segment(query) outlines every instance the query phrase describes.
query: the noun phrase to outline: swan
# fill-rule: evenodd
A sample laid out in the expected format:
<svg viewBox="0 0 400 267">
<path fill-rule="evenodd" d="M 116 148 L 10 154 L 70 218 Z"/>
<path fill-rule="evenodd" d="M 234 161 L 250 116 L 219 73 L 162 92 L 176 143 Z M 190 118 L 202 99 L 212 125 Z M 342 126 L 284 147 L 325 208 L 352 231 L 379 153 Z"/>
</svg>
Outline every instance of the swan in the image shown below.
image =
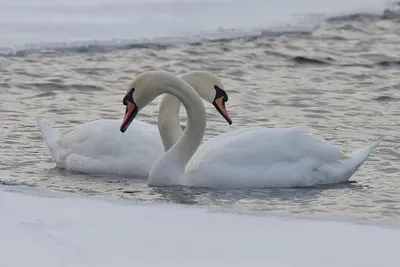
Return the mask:
<svg viewBox="0 0 400 267">
<path fill-rule="evenodd" d="M 380 140 L 364 148 L 350 154 L 345 154 L 338 148 L 319 137 L 313 135 L 313 131 L 306 127 L 272 128 L 254 127 L 222 134 L 200 145 L 205 131 L 206 123 L 206 116 L 204 106 L 200 98 L 189 84 L 177 77 L 162 71 L 153 71 L 140 74 L 131 83 L 127 93 L 124 98 L 126 109 L 123 122 L 120 127 L 122 134 L 126 131 L 138 112 L 159 95 L 165 93 L 173 95 L 181 101 L 185 108 L 188 119 L 186 129 L 176 142 L 155 164 L 151 170 L 148 179 L 148 186 L 171 186 L 175 185 L 224 189 L 310 186 L 343 182 L 349 179 L 379 144 Z"/>
<path fill-rule="evenodd" d="M 102 119 L 93 121 L 80 125 L 74 129 L 62 132 L 49 126 L 42 121 L 38 121 L 39 127 L 50 151 L 53 159 L 58 167 L 83 173 L 102 174 L 114 174 L 126 176 L 147 177 L 156 160 L 175 143 L 183 132 L 180 124 L 179 111 L 181 102 L 173 96 L 165 94 L 161 102 L 159 108 L 158 126 L 160 133 L 156 126 L 137 120 L 132 125 L 132 130 L 122 136 L 118 129 L 121 120 Z M 231 124 L 231 119 L 225 107 L 225 103 L 228 99 L 222 83 L 214 74 L 204 71 L 193 71 L 185 74 L 181 77 L 197 90 L 198 94 L 207 101 L 213 104 L 220 114 Z"/>
</svg>

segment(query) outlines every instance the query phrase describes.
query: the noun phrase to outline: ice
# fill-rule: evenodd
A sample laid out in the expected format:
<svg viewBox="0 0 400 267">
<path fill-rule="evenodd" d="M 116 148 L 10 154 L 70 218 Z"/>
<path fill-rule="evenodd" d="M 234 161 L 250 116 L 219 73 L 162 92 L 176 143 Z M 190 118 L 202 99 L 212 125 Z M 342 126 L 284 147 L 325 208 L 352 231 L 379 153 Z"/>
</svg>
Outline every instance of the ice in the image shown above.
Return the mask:
<svg viewBox="0 0 400 267">
<path fill-rule="evenodd" d="M 398 226 L 376 225 L 365 223 L 304 218 L 286 215 L 275 215 L 261 212 L 246 214 L 225 210 L 169 204 L 141 203 L 130 201 L 72 195 L 35 189 L 1 186 L 0 191 L 0 266 L 9 267 L 49 267 L 154 266 L 220 266 L 307 267 L 346 267 L 356 267 L 399 266 L 400 229 Z"/>
</svg>

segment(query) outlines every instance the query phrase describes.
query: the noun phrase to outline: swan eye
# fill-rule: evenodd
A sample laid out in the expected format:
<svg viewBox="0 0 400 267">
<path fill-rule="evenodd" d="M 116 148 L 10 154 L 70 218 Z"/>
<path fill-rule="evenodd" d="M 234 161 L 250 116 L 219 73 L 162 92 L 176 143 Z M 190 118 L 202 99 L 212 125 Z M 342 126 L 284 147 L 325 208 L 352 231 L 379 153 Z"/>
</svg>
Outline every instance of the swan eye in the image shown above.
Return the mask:
<svg viewBox="0 0 400 267">
<path fill-rule="evenodd" d="M 217 85 L 214 85 L 215 91 L 216 89 L 216 94 L 215 99 L 222 97 L 223 97 L 223 102 L 227 102 L 228 100 L 228 96 L 226 92 Z"/>
<path fill-rule="evenodd" d="M 132 102 L 130 103 L 134 103 L 133 97 L 133 93 L 135 90 L 135 88 L 131 88 L 129 92 L 127 93 L 123 99 L 123 105 L 127 106 L 125 105 L 127 105 L 127 101 Z"/>
</svg>

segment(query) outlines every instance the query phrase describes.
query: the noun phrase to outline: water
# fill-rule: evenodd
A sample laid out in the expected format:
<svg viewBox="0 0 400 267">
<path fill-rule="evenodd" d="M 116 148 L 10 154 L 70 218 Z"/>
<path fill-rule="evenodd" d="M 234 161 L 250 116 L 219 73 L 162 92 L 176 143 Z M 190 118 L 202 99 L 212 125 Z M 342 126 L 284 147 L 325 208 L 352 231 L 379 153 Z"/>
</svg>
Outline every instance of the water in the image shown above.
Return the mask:
<svg viewBox="0 0 400 267">
<path fill-rule="evenodd" d="M 87 1 L 69 4 L 41 1 L 33 3 L 14 1 L 12 5 L 0 3 L 0 45 L 1 131 L 0 182 L 12 185 L 36 186 L 89 195 L 109 195 L 143 201 L 173 202 L 186 204 L 231 207 L 241 210 L 262 210 L 311 214 L 339 218 L 360 218 L 372 220 L 400 219 L 399 121 L 400 51 L 398 47 L 400 28 L 399 17 L 392 12 L 384 12 L 382 1 L 354 1 L 343 6 L 344 1 L 336 3 L 309 1 L 300 5 L 295 1 L 255 2 L 253 8 L 241 1 L 222 1 L 209 3 L 205 1 L 188 1 L 184 2 L 158 1 L 143 4 L 138 1 Z M 220 133 L 248 126 L 283 127 L 297 125 L 307 125 L 317 129 L 318 134 L 349 152 L 370 144 L 383 134 L 384 140 L 367 161 L 351 179 L 352 183 L 313 188 L 238 190 L 219 190 L 178 188 L 149 188 L 144 180 L 121 177 L 87 175 L 56 169 L 35 122 L 40 119 L 60 129 L 69 129 L 87 121 L 102 118 L 121 119 L 124 111 L 121 100 L 128 84 L 136 74 L 152 69 L 163 69 L 178 74 L 198 69 L 211 71 L 222 78 L 229 96 L 228 109 L 234 121 L 230 127 L 208 104 L 208 119 L 205 140 Z M 138 119 L 155 124 L 159 99 L 140 112 Z M 237 10 L 242 10 L 241 17 L 235 17 Z M 302 12 L 301 18 L 292 14 Z M 182 111 L 182 124 L 186 123 Z M 369 11 L 370 15 L 360 13 Z"/>
</svg>

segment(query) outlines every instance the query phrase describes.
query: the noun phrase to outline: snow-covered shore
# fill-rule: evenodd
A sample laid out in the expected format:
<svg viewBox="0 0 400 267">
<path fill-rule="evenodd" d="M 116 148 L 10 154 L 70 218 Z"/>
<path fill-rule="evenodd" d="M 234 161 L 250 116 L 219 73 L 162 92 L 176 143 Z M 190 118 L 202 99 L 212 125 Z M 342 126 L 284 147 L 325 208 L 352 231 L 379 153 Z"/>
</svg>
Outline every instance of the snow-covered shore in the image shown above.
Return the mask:
<svg viewBox="0 0 400 267">
<path fill-rule="evenodd" d="M 252 215 L 213 211 L 207 208 L 194 207 L 171 204 L 143 204 L 122 200 L 110 200 L 50 192 L 35 189 L 1 186 L 0 191 L 0 267 L 49 267 L 154 266 L 271 266 L 310 267 L 314 266 L 357 267 L 399 266 L 400 228 L 347 222 L 301 219 L 292 216 Z"/>
</svg>

